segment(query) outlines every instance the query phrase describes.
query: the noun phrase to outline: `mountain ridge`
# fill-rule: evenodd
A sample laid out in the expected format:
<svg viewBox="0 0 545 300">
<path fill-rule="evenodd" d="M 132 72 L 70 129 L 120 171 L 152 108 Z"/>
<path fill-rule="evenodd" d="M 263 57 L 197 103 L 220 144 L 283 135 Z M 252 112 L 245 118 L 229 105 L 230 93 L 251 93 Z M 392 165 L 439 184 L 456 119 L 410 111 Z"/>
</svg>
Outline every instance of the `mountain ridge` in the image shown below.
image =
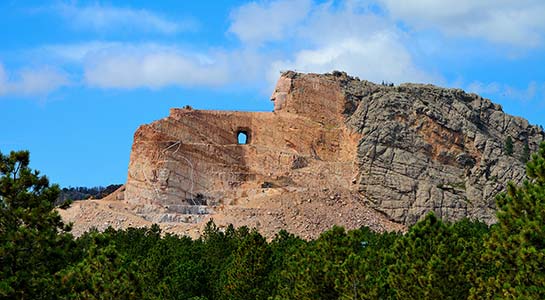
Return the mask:
<svg viewBox="0 0 545 300">
<path fill-rule="evenodd" d="M 423 84 L 382 85 L 360 80 L 338 71 L 327 74 L 305 74 L 288 71 L 281 75 L 273 94 L 274 111 L 262 113 L 194 110 L 190 108 L 172 109 L 168 117 L 140 127 L 135 133 L 125 190 L 117 194 L 114 206 L 134 214 L 149 223 L 157 222 L 185 234 L 193 230 L 195 236 L 206 221 L 212 218 L 222 226 L 231 223 L 256 227 L 269 236 L 283 228 L 306 237 L 313 237 L 333 225 L 342 225 L 348 228 L 368 226 L 376 230 L 401 230 L 417 221 L 431 210 L 448 222 L 467 217 L 494 223 L 494 197 L 510 180 L 519 183 L 524 179 L 524 152 L 535 151 L 545 135 L 542 129 L 521 118 L 505 114 L 500 106 L 475 94 L 469 94 L 457 89 L 447 89 Z M 507 154 L 504 143 L 510 137 L 512 145 L 511 153 Z M 247 135 L 247 143 L 239 145 L 238 134 Z M 114 226 L 128 226 L 121 221 Z"/>
</svg>

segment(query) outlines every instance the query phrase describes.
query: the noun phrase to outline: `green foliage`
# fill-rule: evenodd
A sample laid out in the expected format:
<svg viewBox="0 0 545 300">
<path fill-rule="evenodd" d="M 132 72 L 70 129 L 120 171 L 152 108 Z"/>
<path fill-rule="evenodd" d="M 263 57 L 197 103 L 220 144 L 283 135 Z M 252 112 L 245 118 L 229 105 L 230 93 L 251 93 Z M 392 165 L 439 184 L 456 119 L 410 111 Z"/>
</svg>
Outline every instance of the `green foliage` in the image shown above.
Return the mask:
<svg viewBox="0 0 545 300">
<path fill-rule="evenodd" d="M 278 283 L 276 299 L 338 299 L 341 292 L 345 290 L 346 280 L 337 281 L 344 276 L 348 273 L 345 269 L 346 265 L 345 263 L 350 256 L 359 253 L 362 249 L 362 244 L 365 240 L 360 231 L 351 231 L 347 233 L 342 227 L 334 226 L 333 228 L 325 232 L 316 240 L 300 245 L 297 250 L 292 252 L 285 264 L 285 268 L 280 274 L 280 279 Z"/>
<path fill-rule="evenodd" d="M 357 231 L 351 232 L 357 242 L 358 240 L 361 248 L 356 252 L 350 254 L 341 267 L 341 271 L 342 275 L 336 280 L 336 288 L 339 292 L 339 299 L 392 299 L 394 294 L 387 281 L 388 275 L 388 267 L 392 264 L 394 256 L 392 249 L 395 242 L 401 235 L 397 233 L 384 233 L 380 234 L 372 231 L 368 228 L 364 227 Z"/>
<path fill-rule="evenodd" d="M 279 299 L 337 299 L 339 295 L 335 287 L 335 279 L 341 276 L 341 266 L 349 255 L 355 251 L 356 246 L 353 245 L 344 229 L 341 227 L 334 226 L 333 228 L 323 233 L 316 241 L 312 241 L 299 249 L 291 258 L 287 266 L 287 270 L 281 274 L 285 277 L 284 282 L 289 285 L 279 287 Z"/>
<path fill-rule="evenodd" d="M 266 299 L 271 292 L 268 282 L 268 276 L 271 266 L 271 258 L 269 246 L 263 237 L 257 231 L 253 231 L 243 239 L 236 250 L 233 254 L 233 259 L 226 268 L 224 272 L 223 285 L 223 299 L 243 300 L 248 299 Z"/>
<path fill-rule="evenodd" d="M 206 225 L 200 241 L 203 244 L 202 251 L 204 258 L 204 266 L 206 274 L 206 282 L 213 282 L 206 294 L 209 299 L 221 299 L 223 294 L 220 278 L 221 275 L 227 267 L 232 258 L 232 254 L 238 247 L 237 243 L 240 238 L 245 236 L 249 232 L 245 226 L 237 230 L 231 225 L 224 231 L 220 230 L 211 219 Z"/>
<path fill-rule="evenodd" d="M 527 173 L 529 180 L 525 181 L 521 187 L 510 183 L 506 193 L 499 194 L 497 198 L 498 213 L 497 211 L 498 223 L 492 227 L 490 235 L 485 242 L 485 251 L 481 260 L 494 262 L 492 269 L 476 278 L 475 286 L 472 290 L 471 299 L 495 299 L 499 298 L 528 299 L 545 299 L 545 293 L 545 155 L 545 143 L 542 143 L 538 153 L 533 155 L 532 159 L 527 165 Z"/>
<path fill-rule="evenodd" d="M 57 275 L 60 277 L 62 297 L 68 299 L 142 299 L 142 293 L 141 289 L 142 283 L 138 278 L 135 265 L 128 262 L 124 256 L 120 255 L 112 244 L 108 244 L 108 237 L 94 232 L 92 236 L 93 241 L 86 251 L 85 258 L 76 264 L 67 268 Z"/>
<path fill-rule="evenodd" d="M 513 141 L 511 137 L 509 136 L 508 136 L 505 141 L 504 146 L 504 150 L 507 155 L 512 155 L 513 153 Z"/>
<path fill-rule="evenodd" d="M 59 193 L 59 189 L 57 185 L 49 186 L 49 180 L 44 176 L 40 176 L 38 171 L 32 171 L 29 167 L 30 160 L 28 151 L 19 151 L 4 155 L 0 152 L 0 295 L 0 299 L 51 299 L 56 297 L 54 274 L 64 268 L 70 260 L 72 245 L 72 237 L 68 233 L 71 227 L 64 224 L 57 212 L 53 210 L 53 204 Z"/>
<path fill-rule="evenodd" d="M 110 236 L 117 249 L 126 255 L 130 260 L 140 260 L 149 257 L 150 253 L 149 253 L 157 243 L 161 241 L 161 230 L 157 223 L 148 228 L 129 228 L 126 230 L 121 230 L 117 231 L 110 227 L 104 233 L 105 235 Z"/>
<path fill-rule="evenodd" d="M 467 299 L 471 284 L 467 277 L 472 269 L 478 267 L 481 245 L 481 238 L 485 230 L 481 229 L 483 225 L 465 220 L 453 225 L 444 223 L 430 212 L 425 219 L 413 226 L 405 236 L 397 240 L 393 248 L 396 257 L 395 262 L 389 269 L 388 283 L 395 290 L 396 298 L 401 299 Z"/>
<path fill-rule="evenodd" d="M 530 150 L 529 146 L 528 141 L 525 141 L 523 148 L 523 150 L 521 158 L 521 162 L 523 163 L 527 163 L 530 159 Z"/>
<path fill-rule="evenodd" d="M 281 230 L 270 243 L 271 255 L 271 262 L 272 266 L 269 275 L 269 286 L 275 287 L 271 292 L 271 298 L 274 298 L 280 295 L 282 291 L 279 289 L 282 287 L 290 287 L 292 283 L 283 274 L 288 268 L 290 262 L 293 263 L 289 258 L 293 257 L 306 242 L 300 238 L 283 230 Z"/>
<path fill-rule="evenodd" d="M 13 152 L 8 156 L 0 155 L 0 299 L 191 299 L 195 300 L 234 299 L 505 299 L 545 299 L 545 144 L 541 144 L 539 153 L 534 155 L 527 165 L 528 180 L 521 186 L 509 185 L 506 192 L 497 197 L 498 223 L 490 228 L 483 223 L 465 220 L 450 224 L 443 222 L 432 214 L 410 228 L 406 234 L 374 232 L 367 228 L 348 231 L 337 225 L 314 240 L 307 241 L 281 230 L 270 243 L 256 231 L 245 227 L 235 229 L 232 225 L 221 229 L 210 220 L 199 240 L 163 233 L 156 224 L 148 228 L 117 230 L 110 228 L 101 233 L 94 229 L 75 240 L 69 233 L 70 227 L 63 224 L 53 205 L 60 191 L 56 185 L 50 186 L 46 178 L 28 168 L 28 152 Z"/>
</svg>

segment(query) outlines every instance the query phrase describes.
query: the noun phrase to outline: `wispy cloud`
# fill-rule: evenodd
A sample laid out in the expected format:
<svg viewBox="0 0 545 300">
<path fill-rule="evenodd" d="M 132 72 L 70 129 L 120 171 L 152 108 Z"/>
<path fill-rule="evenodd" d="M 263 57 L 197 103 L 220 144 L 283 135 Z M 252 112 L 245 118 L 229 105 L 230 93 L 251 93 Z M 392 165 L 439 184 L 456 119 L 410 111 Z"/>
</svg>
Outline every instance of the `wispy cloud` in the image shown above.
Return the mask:
<svg viewBox="0 0 545 300">
<path fill-rule="evenodd" d="M 211 49 L 189 50 L 175 44 L 151 43 L 137 43 L 94 41 L 82 43 L 42 46 L 38 52 L 81 66 L 83 84 L 94 87 L 131 89 L 142 87 L 158 89 L 167 86 L 219 86 L 236 82 L 250 82 L 261 85 L 264 81 L 273 85 L 280 70 L 291 69 L 307 72 L 328 72 L 334 70 L 344 70 L 353 75 L 375 81 L 386 80 L 396 82 L 415 81 L 438 82 L 438 77 L 429 74 L 415 64 L 412 55 L 405 44 L 407 40 L 403 32 L 398 30 L 394 24 L 375 14 L 364 6 L 350 2 L 335 7 L 330 3 L 317 5 L 308 0 L 287 1 L 280 0 L 268 2 L 249 3 L 236 8 L 230 16 L 231 24 L 228 30 L 240 40 L 240 46 L 235 49 Z M 274 42 L 272 47 L 261 47 L 266 43 Z M 287 51 L 281 45 L 291 45 Z"/>
<path fill-rule="evenodd" d="M 534 47 L 543 45 L 545 33 L 545 2 L 541 0 L 523 0 L 519 1 L 501 0 L 446 0 L 440 1 L 418 0 L 411 1 L 399 0 L 377 0 L 393 18 L 404 22 L 415 29 L 436 29 L 450 36 L 469 37 L 483 39 L 493 42 L 519 47 Z"/>
<path fill-rule="evenodd" d="M 489 94 L 494 94 L 499 93 L 502 89 L 502 85 L 501 85 L 497 82 L 485 83 L 479 81 L 475 81 L 471 83 L 466 87 L 467 91 L 472 92 L 478 94 L 486 93 Z"/>
<path fill-rule="evenodd" d="M 252 44 L 260 44 L 267 41 L 271 41 L 280 40 L 292 36 L 299 22 L 303 21 L 312 8 L 312 4 L 310 0 L 280 0 L 260 3 L 253 2 L 240 6 L 232 12 L 230 17 L 232 22 L 229 28 L 229 32 L 235 34 L 242 42 Z"/>
<path fill-rule="evenodd" d="M 96 4 L 88 6 L 80 6 L 73 4 L 60 4 L 53 7 L 53 10 L 65 18 L 71 24 L 80 28 L 90 29 L 98 31 L 106 31 L 118 29 L 127 29 L 132 30 L 136 29 L 140 31 L 167 34 L 172 34 L 184 31 L 193 30 L 197 29 L 197 22 L 191 18 L 187 18 L 182 21 L 174 21 L 151 11 L 140 9 L 125 8 Z"/>
<path fill-rule="evenodd" d="M 145 45 L 124 45 L 99 53 L 87 62 L 85 68 L 85 81 L 87 85 L 103 88 L 136 88 L 140 87 L 157 88 L 174 85 L 183 86 L 191 86 L 198 85 L 211 86 L 223 84 L 229 81 L 229 66 L 225 60 L 218 60 L 218 56 L 209 56 L 201 54 L 195 54 L 172 47 Z"/>
<path fill-rule="evenodd" d="M 81 84 L 93 87 L 130 89 L 142 87 L 156 89 L 168 86 L 220 86 L 232 83 L 253 83 L 264 78 L 266 57 L 250 49 L 240 49 L 232 50 L 216 49 L 192 50 L 176 44 L 154 43 L 132 43 L 92 41 L 83 43 L 49 45 L 41 47 L 34 51 L 34 56 L 41 54 L 56 60 L 60 64 L 75 66 L 77 70 L 82 70 L 81 76 L 74 76 L 82 79 Z"/>
<path fill-rule="evenodd" d="M 41 96 L 46 95 L 59 88 L 69 84 L 68 75 L 63 71 L 49 67 L 43 67 L 31 69 L 27 68 L 17 71 L 10 75 L 0 63 L 0 96 Z"/>
<path fill-rule="evenodd" d="M 116 49 L 124 44 L 120 42 L 94 41 L 69 44 L 64 44 L 46 45 L 38 48 L 31 52 L 35 56 L 45 55 L 53 59 L 69 63 L 83 63 L 87 58 L 110 49 Z"/>
<path fill-rule="evenodd" d="M 108 41 L 99 40 L 80 43 L 42 46 L 36 52 L 45 57 L 45 65 L 53 61 L 71 71 L 71 78 L 80 78 L 81 84 L 93 87 L 130 89 L 143 87 L 156 89 L 168 86 L 219 86 L 241 82 L 261 85 L 265 81 L 272 85 L 281 70 L 292 69 L 305 72 L 328 72 L 334 70 L 343 70 L 353 75 L 377 82 L 384 80 L 395 82 L 427 82 L 442 84 L 446 81 L 435 71 L 420 65 L 425 55 L 417 49 L 422 38 L 418 30 L 434 28 L 447 35 L 478 38 L 501 43 L 518 43 L 522 46 L 533 47 L 539 44 L 545 32 L 545 19 L 536 17 L 545 7 L 540 1 L 528 0 L 513 2 L 504 0 L 492 1 L 447 0 L 438 4 L 432 1 L 416 0 L 409 5 L 397 0 L 347 1 L 340 2 L 332 1 L 318 3 L 310 0 L 251 1 L 234 9 L 230 15 L 228 33 L 237 38 L 239 42 L 234 48 L 208 46 L 200 49 L 189 49 L 177 43 Z M 58 12 L 78 26 L 104 31 L 117 28 L 132 28 L 170 34 L 186 30 L 188 25 L 148 11 L 100 5 L 82 6 L 74 4 L 63 4 L 55 7 Z M 491 91 L 518 96 L 517 92 L 499 84 L 475 82 L 468 87 L 474 91 Z M 21 72 L 17 80 L 0 80 L 0 91 L 25 89 L 14 87 L 25 82 L 39 82 Z M 67 82 L 65 74 L 58 72 L 50 76 L 51 82 L 42 86 L 61 86 Z M 399 20 L 413 30 L 400 25 Z"/>
<path fill-rule="evenodd" d="M 343 70 L 366 79 L 377 81 L 386 80 L 397 82 L 414 81 L 431 81 L 436 82 L 441 80 L 421 69 L 415 64 L 411 54 L 406 46 L 403 33 L 394 24 L 379 16 L 365 4 L 352 1 L 348 1 L 336 6 L 331 2 L 312 6 L 309 1 L 297 1 L 298 10 L 285 10 L 286 1 L 280 0 L 271 2 L 246 4 L 237 9 L 232 16 L 231 32 L 235 33 L 249 47 L 255 42 L 279 41 L 294 46 L 292 51 L 283 53 L 282 57 L 269 57 L 270 61 L 268 72 L 270 81 L 276 80 L 279 70 L 294 69 L 305 72 L 328 72 L 334 70 Z"/>
<path fill-rule="evenodd" d="M 502 98 L 510 99 L 525 103 L 535 101 L 545 101 L 545 82 L 541 83 L 534 81 L 529 82 L 526 88 L 518 88 L 511 85 L 497 82 L 485 83 L 474 81 L 466 87 L 467 90 L 478 94 L 492 94 Z"/>
<path fill-rule="evenodd" d="M 379 82 L 384 80 L 398 83 L 403 82 L 426 82 L 438 80 L 413 64 L 411 56 L 399 41 L 393 36 L 388 33 L 378 33 L 366 39 L 346 39 L 311 50 L 300 50 L 293 60 L 279 61 L 273 62 L 271 74 L 278 74 L 278 70 L 294 69 L 298 71 L 323 73 L 335 70 L 343 70 L 352 75 L 357 75 L 368 80 Z"/>
</svg>

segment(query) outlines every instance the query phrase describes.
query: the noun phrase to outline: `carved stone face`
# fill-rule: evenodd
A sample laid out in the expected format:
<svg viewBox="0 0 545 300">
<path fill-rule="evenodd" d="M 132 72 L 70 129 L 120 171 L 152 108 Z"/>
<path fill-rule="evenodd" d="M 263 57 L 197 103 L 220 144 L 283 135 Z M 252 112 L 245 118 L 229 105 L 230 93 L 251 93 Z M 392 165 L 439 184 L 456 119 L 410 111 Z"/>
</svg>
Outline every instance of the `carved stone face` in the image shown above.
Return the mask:
<svg viewBox="0 0 545 300">
<path fill-rule="evenodd" d="M 285 106 L 286 105 L 287 95 L 290 89 L 292 79 L 284 77 L 280 77 L 280 78 L 277 83 L 276 87 L 272 95 L 271 94 L 271 99 L 274 103 L 274 111 L 278 111 L 282 110 Z"/>
</svg>

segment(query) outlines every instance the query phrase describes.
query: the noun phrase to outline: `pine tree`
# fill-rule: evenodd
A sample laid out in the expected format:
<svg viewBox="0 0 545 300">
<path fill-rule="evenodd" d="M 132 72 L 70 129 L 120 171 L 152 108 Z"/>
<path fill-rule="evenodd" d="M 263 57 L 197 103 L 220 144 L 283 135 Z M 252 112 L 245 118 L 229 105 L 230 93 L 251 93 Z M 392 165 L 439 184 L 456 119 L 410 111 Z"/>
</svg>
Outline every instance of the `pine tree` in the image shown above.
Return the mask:
<svg viewBox="0 0 545 300">
<path fill-rule="evenodd" d="M 40 176 L 38 171 L 32 171 L 29 167 L 29 151 L 19 151 L 4 155 L 0 152 L 0 299 L 52 299 L 56 298 L 54 274 L 66 266 L 69 262 L 73 239 L 69 232 L 71 227 L 65 225 L 54 208 L 53 204 L 60 191 L 57 185 L 49 186 L 49 180 L 44 176 Z"/>
<path fill-rule="evenodd" d="M 206 276 L 201 255 L 200 243 L 186 236 L 179 237 L 167 234 L 153 245 L 148 253 L 147 257 L 139 260 L 139 273 L 143 278 L 147 286 L 145 298 L 172 299 L 186 300 L 196 296 L 203 296 L 210 288 L 210 284 L 206 282 Z"/>
<path fill-rule="evenodd" d="M 268 276 L 271 269 L 271 259 L 270 250 L 266 241 L 257 231 L 252 231 L 240 244 L 233 256 L 233 259 L 225 271 L 225 275 L 223 291 L 224 299 L 234 299 L 238 300 L 253 299 L 266 299 L 272 291 L 268 285 Z"/>
<path fill-rule="evenodd" d="M 387 281 L 388 275 L 388 268 L 394 261 L 394 254 L 392 250 L 394 242 L 401 236 L 397 233 L 378 233 L 371 231 L 369 228 L 365 227 L 358 230 L 348 232 L 359 245 L 359 251 L 355 253 L 350 254 L 341 267 L 341 271 L 342 275 L 336 281 L 336 289 L 339 290 L 340 295 L 339 299 L 393 299 L 395 296 Z"/>
<path fill-rule="evenodd" d="M 500 298 L 519 299 L 545 299 L 545 143 L 541 143 L 538 153 L 533 155 L 527 166 L 527 173 L 528 179 L 520 186 L 510 183 L 507 188 L 507 192 L 497 196 L 497 213 L 498 223 L 492 228 L 490 236 L 485 242 L 485 252 L 481 259 L 486 262 L 493 262 L 493 268 L 490 272 L 480 275 L 475 281 L 475 285 L 472 289 L 471 299 L 496 299 Z"/>
<path fill-rule="evenodd" d="M 476 230 L 481 234 L 473 235 L 467 233 L 466 227 L 476 226 L 468 221 L 462 221 L 468 223 L 463 226 L 446 224 L 430 212 L 425 219 L 412 226 L 406 236 L 396 241 L 393 250 L 394 255 L 396 255 L 395 262 L 389 269 L 388 283 L 393 288 L 398 299 L 466 299 L 472 283 L 466 278 L 473 268 L 478 267 L 480 243 L 483 231 Z"/>
<path fill-rule="evenodd" d="M 509 136 L 508 136 L 505 141 L 504 149 L 506 154 L 510 156 L 511 155 L 513 154 L 513 141 L 511 137 Z"/>
<path fill-rule="evenodd" d="M 286 268 L 281 274 L 283 278 L 280 282 L 278 294 L 275 299 L 338 299 L 339 293 L 335 286 L 336 279 L 342 276 L 342 266 L 346 259 L 353 253 L 357 252 L 361 247 L 360 241 L 350 238 L 342 227 L 334 226 L 333 228 L 321 234 L 317 240 L 301 245 L 297 252 L 287 259 Z"/>
<path fill-rule="evenodd" d="M 223 291 L 221 285 L 219 284 L 221 274 L 225 272 L 225 270 L 229 263 L 233 252 L 237 249 L 240 237 L 245 235 L 247 228 L 243 227 L 236 230 L 230 224 L 224 232 L 219 229 L 211 219 L 206 225 L 203 234 L 200 239 L 202 246 L 202 252 L 204 260 L 204 266 L 206 277 L 206 282 L 210 283 L 211 285 L 205 296 L 211 299 L 221 299 Z"/>
<path fill-rule="evenodd" d="M 529 146 L 528 141 L 525 141 L 523 148 L 523 150 L 521 158 L 521 162 L 523 163 L 527 163 L 529 161 L 530 157 L 530 150 Z"/>
<path fill-rule="evenodd" d="M 283 230 L 281 230 L 276 234 L 274 239 L 270 242 L 271 254 L 271 262 L 272 266 L 268 281 L 273 290 L 270 298 L 275 299 L 276 296 L 280 297 L 283 288 L 291 289 L 291 282 L 283 276 L 283 272 L 288 269 L 289 258 L 291 258 L 299 249 L 305 245 L 305 241 L 298 237 Z"/>
<path fill-rule="evenodd" d="M 109 243 L 107 234 L 93 233 L 92 242 L 86 251 L 85 258 L 76 264 L 68 267 L 57 274 L 60 278 L 62 295 L 62 299 L 92 300 L 95 299 L 142 299 L 142 283 L 136 271 L 136 266 L 130 262 L 116 250 L 114 245 Z"/>
</svg>

